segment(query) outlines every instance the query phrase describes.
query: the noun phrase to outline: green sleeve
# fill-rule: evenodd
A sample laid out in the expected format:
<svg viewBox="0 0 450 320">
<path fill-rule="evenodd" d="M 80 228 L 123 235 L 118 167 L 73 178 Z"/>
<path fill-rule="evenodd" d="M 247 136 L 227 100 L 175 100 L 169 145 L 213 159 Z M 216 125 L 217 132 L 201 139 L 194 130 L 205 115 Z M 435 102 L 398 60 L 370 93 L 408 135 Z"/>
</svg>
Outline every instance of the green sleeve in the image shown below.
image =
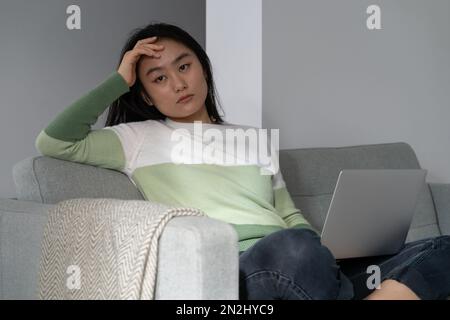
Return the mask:
<svg viewBox="0 0 450 320">
<path fill-rule="evenodd" d="M 78 162 L 113 169 L 120 170 L 124 168 L 125 164 L 125 157 L 120 139 L 111 127 L 103 128 L 99 130 L 91 130 L 91 127 L 108 106 L 129 90 L 129 88 L 125 81 L 119 73 L 115 71 L 102 83 L 72 104 L 58 115 L 45 129 L 41 131 L 36 139 L 35 146 L 43 155 L 70 161 Z"/>
<path fill-rule="evenodd" d="M 277 186 L 279 187 L 273 190 L 274 194 L 274 202 L 275 208 L 278 214 L 285 222 L 289 228 L 307 228 L 312 230 L 318 234 L 319 233 L 306 219 L 298 208 L 296 208 L 294 203 L 286 187 L 283 179 L 281 173 L 277 173 L 277 179 L 283 182 Z"/>
</svg>

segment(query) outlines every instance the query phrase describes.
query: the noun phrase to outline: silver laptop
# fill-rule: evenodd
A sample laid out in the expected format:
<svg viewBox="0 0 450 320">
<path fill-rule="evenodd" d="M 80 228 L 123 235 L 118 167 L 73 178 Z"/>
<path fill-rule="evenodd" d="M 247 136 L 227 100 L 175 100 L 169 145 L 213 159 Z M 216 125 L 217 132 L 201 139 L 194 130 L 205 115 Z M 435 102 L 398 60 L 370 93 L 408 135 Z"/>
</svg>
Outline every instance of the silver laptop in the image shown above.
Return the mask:
<svg viewBox="0 0 450 320">
<path fill-rule="evenodd" d="M 418 197 L 425 183 L 426 170 L 418 169 L 404 169 L 395 170 L 377 169 L 375 170 L 342 170 L 339 175 L 322 232 L 321 238 L 322 244 L 328 247 L 336 259 L 363 257 L 395 254 L 400 250 L 404 243 L 409 230 Z"/>
</svg>

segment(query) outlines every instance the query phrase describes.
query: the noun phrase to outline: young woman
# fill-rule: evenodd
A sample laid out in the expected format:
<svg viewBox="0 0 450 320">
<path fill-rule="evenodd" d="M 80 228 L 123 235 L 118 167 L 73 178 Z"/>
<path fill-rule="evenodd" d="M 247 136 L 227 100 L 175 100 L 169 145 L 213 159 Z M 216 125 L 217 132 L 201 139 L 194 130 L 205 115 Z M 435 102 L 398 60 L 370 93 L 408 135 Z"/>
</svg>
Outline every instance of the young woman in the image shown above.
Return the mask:
<svg viewBox="0 0 450 320">
<path fill-rule="evenodd" d="M 423 240 L 408 245 L 397 255 L 378 261 L 383 281 L 381 289 L 374 292 L 364 287 L 368 276 L 365 272 L 370 261 L 355 262 L 344 272 L 327 248 L 321 245 L 319 236 L 294 205 L 279 170 L 269 175 L 260 173 L 265 164 L 254 158 L 229 165 L 200 162 L 196 154 L 179 164 L 173 162 L 173 152 L 177 142 L 171 138 L 175 131 L 191 134 L 189 138 L 195 140 L 195 122 L 200 122 L 204 131 L 213 129 L 226 139 L 225 130 L 246 129 L 250 128 L 224 122 L 218 112 L 213 78 L 209 59 L 200 45 L 187 33 L 176 26 L 158 23 L 136 30 L 130 37 L 122 51 L 118 68 L 102 83 L 68 107 L 41 132 L 36 140 L 36 147 L 44 155 L 120 171 L 126 174 L 147 200 L 178 206 L 194 207 L 203 210 L 208 216 L 231 224 L 239 235 L 240 295 L 242 299 L 342 299 L 363 298 L 369 294 L 368 298 L 420 298 L 427 299 L 444 298 L 450 294 L 450 239 L 446 237 Z M 91 131 L 91 127 L 109 106 L 109 112 L 105 128 Z"/>
</svg>

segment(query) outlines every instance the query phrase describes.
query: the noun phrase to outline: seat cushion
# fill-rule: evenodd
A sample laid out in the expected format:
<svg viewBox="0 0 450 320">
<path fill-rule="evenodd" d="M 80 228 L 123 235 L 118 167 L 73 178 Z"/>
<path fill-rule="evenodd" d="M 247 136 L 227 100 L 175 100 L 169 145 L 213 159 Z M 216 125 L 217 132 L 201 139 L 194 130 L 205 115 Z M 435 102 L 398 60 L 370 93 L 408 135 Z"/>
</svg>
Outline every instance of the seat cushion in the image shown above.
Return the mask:
<svg viewBox="0 0 450 320">
<path fill-rule="evenodd" d="M 280 150 L 280 167 L 288 189 L 296 205 L 315 228 L 322 230 L 340 170 L 345 169 L 416 169 L 421 168 L 412 147 L 405 143 L 381 144 L 333 148 L 311 148 L 284 150 Z M 433 203 L 429 188 L 426 184 L 420 194 L 413 220 L 406 241 L 408 242 L 428 237 L 440 235 Z"/>
</svg>

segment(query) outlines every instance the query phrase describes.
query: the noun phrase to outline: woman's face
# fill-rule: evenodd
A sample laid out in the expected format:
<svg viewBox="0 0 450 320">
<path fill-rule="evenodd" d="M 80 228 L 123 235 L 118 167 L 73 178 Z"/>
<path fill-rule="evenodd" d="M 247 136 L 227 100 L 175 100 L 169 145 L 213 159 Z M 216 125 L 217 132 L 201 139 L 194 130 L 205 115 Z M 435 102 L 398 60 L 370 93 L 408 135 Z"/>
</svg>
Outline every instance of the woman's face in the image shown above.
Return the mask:
<svg viewBox="0 0 450 320">
<path fill-rule="evenodd" d="M 154 106 L 163 114 L 172 120 L 180 122 L 192 122 L 197 120 L 210 123 L 205 104 L 208 88 L 203 69 L 201 64 L 194 52 L 182 44 L 171 39 L 160 38 L 154 43 L 165 47 L 161 50 L 157 51 L 162 57 L 153 57 L 142 55 L 137 65 L 137 74 L 147 94 L 151 99 L 146 101 Z M 184 103 L 177 101 L 182 97 L 187 95 L 193 95 L 189 101 Z"/>
</svg>

